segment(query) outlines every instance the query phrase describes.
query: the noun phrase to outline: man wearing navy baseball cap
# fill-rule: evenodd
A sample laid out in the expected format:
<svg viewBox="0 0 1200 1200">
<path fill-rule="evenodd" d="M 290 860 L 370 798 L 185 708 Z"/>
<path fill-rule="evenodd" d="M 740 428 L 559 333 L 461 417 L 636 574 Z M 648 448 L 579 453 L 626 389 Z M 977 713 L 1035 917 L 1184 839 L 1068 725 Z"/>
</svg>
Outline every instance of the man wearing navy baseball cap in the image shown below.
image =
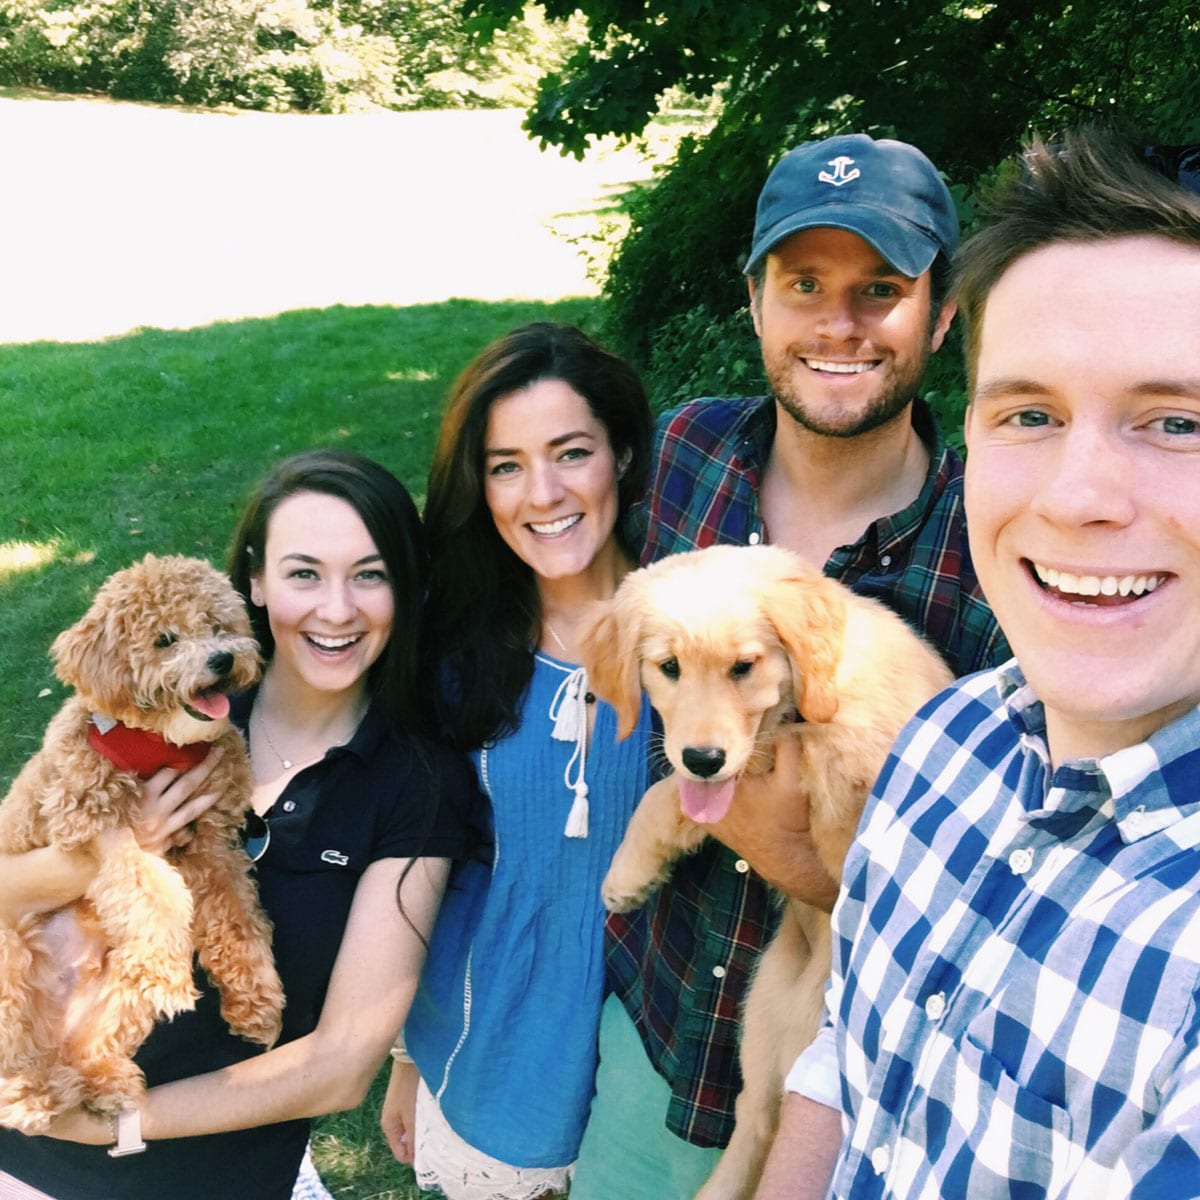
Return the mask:
<svg viewBox="0 0 1200 1200">
<path fill-rule="evenodd" d="M 912 145 L 859 134 L 805 143 L 779 160 L 762 188 L 746 269 L 751 309 L 771 390 L 769 396 L 696 400 L 664 415 L 658 425 L 643 562 L 717 543 L 777 543 L 800 552 L 857 591 L 884 600 L 939 648 L 957 674 L 965 674 L 1006 659 L 1007 646 L 979 589 L 966 539 L 961 466 L 917 393 L 929 355 L 941 345 L 954 312 L 945 295 L 959 227 L 950 193 L 929 159 Z M 776 910 L 768 886 L 830 909 L 838 890 L 813 853 L 806 808 L 785 748 L 774 776 L 739 784 L 738 800 L 700 851 L 684 859 L 641 910 L 609 917 L 606 953 L 611 995 L 603 1011 L 597 1091 L 572 1185 L 572 1200 L 692 1200 L 730 1137 L 741 1079 L 737 1058 L 741 1002 L 761 951 L 774 932 Z"/>
</svg>

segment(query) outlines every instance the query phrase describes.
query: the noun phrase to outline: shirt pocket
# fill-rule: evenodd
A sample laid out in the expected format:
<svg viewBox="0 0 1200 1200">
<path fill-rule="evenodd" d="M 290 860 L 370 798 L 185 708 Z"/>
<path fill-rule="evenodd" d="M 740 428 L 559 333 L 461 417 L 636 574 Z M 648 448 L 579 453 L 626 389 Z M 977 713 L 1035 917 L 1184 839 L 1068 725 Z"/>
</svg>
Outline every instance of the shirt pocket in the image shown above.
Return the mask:
<svg viewBox="0 0 1200 1200">
<path fill-rule="evenodd" d="M 1023 1086 L 1009 1072 L 1000 1059 L 967 1037 L 959 1045 L 954 1080 L 952 1109 L 954 1122 L 959 1126 L 972 1160 L 970 1196 L 975 1200 L 993 1196 L 1057 1196 L 1077 1168 L 1083 1152 L 1073 1143 L 1073 1123 L 1068 1111 Z M 1013 1182 L 1025 1185 L 1014 1189 Z"/>
</svg>

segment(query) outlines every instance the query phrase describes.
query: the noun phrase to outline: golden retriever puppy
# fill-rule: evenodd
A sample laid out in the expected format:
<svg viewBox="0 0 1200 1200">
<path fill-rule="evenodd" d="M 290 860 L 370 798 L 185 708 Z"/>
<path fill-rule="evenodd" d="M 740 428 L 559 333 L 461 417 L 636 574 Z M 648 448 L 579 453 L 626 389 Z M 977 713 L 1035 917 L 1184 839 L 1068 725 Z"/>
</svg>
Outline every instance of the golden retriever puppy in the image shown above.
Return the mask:
<svg viewBox="0 0 1200 1200">
<path fill-rule="evenodd" d="M 617 710 L 621 737 L 633 729 L 643 687 L 663 722 L 663 751 L 673 773 L 650 788 L 640 803 L 603 884 L 603 902 L 615 912 L 637 907 L 665 879 L 678 855 L 695 850 L 735 802 L 738 779 L 770 770 L 778 736 L 797 738 L 814 842 L 825 869 L 837 880 L 867 795 L 899 730 L 918 708 L 953 679 L 940 656 L 889 609 L 827 578 L 797 555 L 778 547 L 720 546 L 670 557 L 626 577 L 613 599 L 598 606 L 583 643 L 591 688 Z M 777 1123 L 784 1075 L 819 1027 L 831 956 L 828 914 L 795 899 L 782 903 L 780 930 L 762 957 L 744 1006 L 741 1051 L 744 1086 L 736 1106 L 736 1132 L 697 1200 L 731 1200 L 752 1195 Z"/>
<path fill-rule="evenodd" d="M 145 1082 L 131 1057 L 157 1020 L 194 1006 L 193 951 L 221 993 L 223 1018 L 240 1035 L 268 1046 L 278 1037 L 283 998 L 271 951 L 270 935 L 238 836 L 253 786 L 244 743 L 229 721 L 229 692 L 248 688 L 258 677 L 260 660 L 242 601 L 225 576 L 197 558 L 151 556 L 109 578 L 82 619 L 53 642 L 57 675 L 76 692 L 50 722 L 41 750 L 25 765 L 0 807 L 0 852 L 18 852 L 54 843 L 69 849 L 91 843 L 100 853 L 99 871 L 84 898 L 58 913 L 26 916 L 11 928 L 0 923 L 0 1123 L 30 1133 L 41 1132 L 55 1115 L 80 1103 L 109 1115 L 137 1101 Z M 224 754 L 205 784 L 220 797 L 194 824 L 187 841 L 162 858 L 141 851 L 131 829 L 140 801 L 140 781 L 164 764 L 183 768 L 202 759 L 217 744 Z"/>
</svg>

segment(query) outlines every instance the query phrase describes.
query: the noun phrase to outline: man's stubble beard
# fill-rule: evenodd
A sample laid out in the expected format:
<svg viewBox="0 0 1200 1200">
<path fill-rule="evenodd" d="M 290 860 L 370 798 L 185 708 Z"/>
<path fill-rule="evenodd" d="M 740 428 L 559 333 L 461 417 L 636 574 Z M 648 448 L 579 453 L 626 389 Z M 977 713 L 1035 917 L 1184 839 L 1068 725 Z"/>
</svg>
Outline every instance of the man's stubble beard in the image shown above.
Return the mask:
<svg viewBox="0 0 1200 1200">
<path fill-rule="evenodd" d="M 897 374 L 893 365 L 880 393 L 870 400 L 866 408 L 845 422 L 834 423 L 823 420 L 805 406 L 793 384 L 793 358 L 789 356 L 783 361 L 764 359 L 764 368 L 773 396 L 785 411 L 804 429 L 821 436 L 849 439 L 865 434 L 897 419 L 908 407 L 917 394 L 932 349 L 927 343 L 916 358 L 905 365 L 901 373 Z"/>
</svg>

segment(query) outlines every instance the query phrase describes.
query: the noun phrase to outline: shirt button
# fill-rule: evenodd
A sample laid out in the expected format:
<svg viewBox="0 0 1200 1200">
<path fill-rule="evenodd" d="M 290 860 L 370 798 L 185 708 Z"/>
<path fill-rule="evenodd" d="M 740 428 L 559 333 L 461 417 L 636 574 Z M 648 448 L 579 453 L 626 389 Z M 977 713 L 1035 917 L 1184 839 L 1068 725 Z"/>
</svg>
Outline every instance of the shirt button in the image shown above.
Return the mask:
<svg viewBox="0 0 1200 1200">
<path fill-rule="evenodd" d="M 739 873 L 746 874 L 749 870 L 749 863 L 744 859 L 740 858 L 735 861 L 735 870 Z"/>
<path fill-rule="evenodd" d="M 891 555 L 885 554 L 880 557 L 880 565 L 886 568 L 891 565 L 892 559 Z"/>
<path fill-rule="evenodd" d="M 1027 848 L 1020 848 L 1011 853 L 1009 859 L 1010 868 L 1015 875 L 1023 875 L 1031 869 L 1034 859 L 1033 851 Z"/>
<path fill-rule="evenodd" d="M 926 1015 L 931 1020 L 936 1021 L 940 1019 L 945 1012 L 946 1004 L 944 993 L 939 992 L 931 995 L 927 998 L 924 1006 Z"/>
<path fill-rule="evenodd" d="M 721 965 L 717 965 L 712 968 L 712 975 L 718 979 L 723 979 L 726 974 L 726 968 Z"/>
<path fill-rule="evenodd" d="M 294 811 L 296 804 L 294 800 L 287 800 L 281 806 L 284 812 L 290 812 Z"/>
<path fill-rule="evenodd" d="M 761 540 L 761 535 L 756 531 L 750 533 L 747 540 L 749 545 L 758 545 Z"/>
<path fill-rule="evenodd" d="M 882 1175 L 887 1170 L 890 1163 L 890 1148 L 884 1144 L 875 1148 L 872 1152 L 870 1158 L 873 1169 L 877 1175 Z"/>
</svg>

